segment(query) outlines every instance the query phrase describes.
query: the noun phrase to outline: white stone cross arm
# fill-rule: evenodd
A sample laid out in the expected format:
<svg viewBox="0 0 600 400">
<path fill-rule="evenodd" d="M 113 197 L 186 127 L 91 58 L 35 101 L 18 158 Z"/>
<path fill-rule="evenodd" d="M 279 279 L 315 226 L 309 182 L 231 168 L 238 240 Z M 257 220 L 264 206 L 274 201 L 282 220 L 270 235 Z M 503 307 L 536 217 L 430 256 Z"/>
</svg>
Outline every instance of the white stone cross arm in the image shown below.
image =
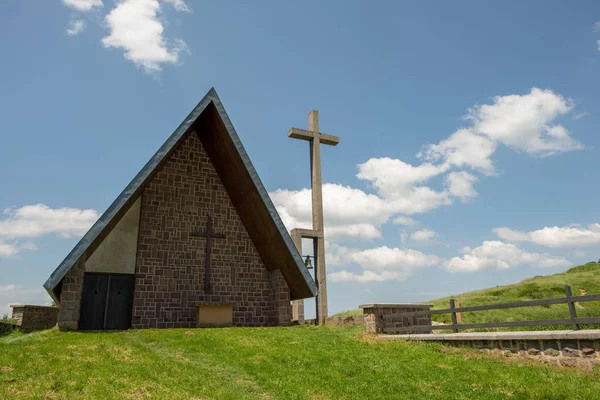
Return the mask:
<svg viewBox="0 0 600 400">
<path fill-rule="evenodd" d="M 288 132 L 288 137 L 298 139 L 309 141 L 313 140 L 315 137 L 315 135 L 318 135 L 319 140 L 322 144 L 334 146 L 338 144 L 341 139 L 337 136 L 316 132 L 306 130 L 297 128 L 291 128 Z"/>
<path fill-rule="evenodd" d="M 307 130 L 296 128 L 291 128 L 288 132 L 288 137 L 298 139 L 309 141 L 309 142 L 314 140 L 315 142 L 333 146 L 337 145 L 340 141 L 339 137 L 322 133 L 319 132 L 318 110 L 312 110 L 309 114 L 309 130 Z"/>
</svg>

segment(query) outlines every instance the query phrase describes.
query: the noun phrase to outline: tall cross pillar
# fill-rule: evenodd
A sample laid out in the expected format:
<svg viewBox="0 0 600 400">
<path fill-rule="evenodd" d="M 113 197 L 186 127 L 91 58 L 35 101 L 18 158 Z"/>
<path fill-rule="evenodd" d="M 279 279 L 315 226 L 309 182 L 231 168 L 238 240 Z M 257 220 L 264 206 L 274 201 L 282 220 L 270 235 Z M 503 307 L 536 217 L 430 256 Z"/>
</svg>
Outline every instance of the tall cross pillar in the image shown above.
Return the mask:
<svg viewBox="0 0 600 400">
<path fill-rule="evenodd" d="M 302 229 L 292 230 L 301 237 L 312 238 L 314 244 L 315 270 L 315 275 L 317 287 L 319 292 L 316 298 L 316 314 L 318 324 L 323 324 L 328 314 L 326 271 L 324 242 L 322 184 L 320 150 L 320 144 L 336 146 L 339 142 L 339 137 L 321 133 L 319 132 L 318 111 L 313 109 L 309 114 L 309 122 L 308 131 L 296 128 L 291 128 L 288 133 L 288 137 L 309 141 L 310 145 L 311 182 L 312 204 L 312 217 L 313 227 L 312 231 Z M 297 310 L 296 314 L 300 315 L 299 309 L 300 305 L 297 303 L 292 307 Z M 304 234 L 300 233 L 301 230 Z"/>
<path fill-rule="evenodd" d="M 296 300 L 292 301 L 292 320 L 298 322 L 298 324 L 304 324 L 305 320 L 304 313 L 304 299 L 299 299 L 301 300 Z M 302 254 L 302 237 L 298 230 L 294 229 L 291 232 L 291 238 L 299 253 Z"/>
</svg>

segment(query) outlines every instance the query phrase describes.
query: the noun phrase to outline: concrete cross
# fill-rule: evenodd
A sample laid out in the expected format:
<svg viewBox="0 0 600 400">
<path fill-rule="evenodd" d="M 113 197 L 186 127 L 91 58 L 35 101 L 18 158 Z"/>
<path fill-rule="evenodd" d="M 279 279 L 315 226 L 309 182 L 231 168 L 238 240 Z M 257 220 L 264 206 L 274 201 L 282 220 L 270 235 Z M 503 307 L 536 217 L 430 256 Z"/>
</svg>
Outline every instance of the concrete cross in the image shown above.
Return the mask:
<svg viewBox="0 0 600 400">
<path fill-rule="evenodd" d="M 191 232 L 190 235 L 192 237 L 202 237 L 206 238 L 205 261 L 205 277 L 204 281 L 205 291 L 207 292 L 211 291 L 212 287 L 212 282 L 210 281 L 211 263 L 211 239 L 224 239 L 226 235 L 214 232 L 213 228 L 212 219 L 210 214 L 207 219 L 207 226 L 205 231 L 199 232 Z"/>
<path fill-rule="evenodd" d="M 309 141 L 310 145 L 311 180 L 312 204 L 312 216 L 313 230 L 297 229 L 292 231 L 292 236 L 298 236 L 299 242 L 295 240 L 297 248 L 301 253 L 301 237 L 311 238 L 316 241 L 315 252 L 315 270 L 316 282 L 319 293 L 316 298 L 317 320 L 318 324 L 323 324 L 328 314 L 325 258 L 323 224 L 323 210 L 321 164 L 320 155 L 320 145 L 323 144 L 334 146 L 339 143 L 339 137 L 319 132 L 318 110 L 312 110 L 309 114 L 309 122 L 308 130 L 296 128 L 291 128 L 288 132 L 288 137 L 298 139 Z M 299 316 L 299 307 L 302 307 L 302 320 L 303 318 L 303 302 L 300 301 L 294 305 L 294 314 Z"/>
</svg>

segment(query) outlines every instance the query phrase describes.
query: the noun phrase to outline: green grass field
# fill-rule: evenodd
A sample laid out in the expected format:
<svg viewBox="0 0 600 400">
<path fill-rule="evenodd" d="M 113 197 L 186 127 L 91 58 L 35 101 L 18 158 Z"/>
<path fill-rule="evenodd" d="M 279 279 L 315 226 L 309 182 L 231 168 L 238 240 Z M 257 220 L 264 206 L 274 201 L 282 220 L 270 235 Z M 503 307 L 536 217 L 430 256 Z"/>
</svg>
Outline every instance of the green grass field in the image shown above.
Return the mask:
<svg viewBox="0 0 600 400">
<path fill-rule="evenodd" d="M 52 330 L 29 334 L 12 334 L 0 339 L 0 399 L 326 399 L 595 399 L 600 391 L 600 370 L 586 371 L 532 363 L 498 356 L 486 356 L 476 351 L 415 342 L 377 342 L 362 336 L 360 327 L 329 327 L 298 326 L 285 328 L 235 328 L 204 330 L 146 330 L 106 333 L 61 332 Z"/>
<path fill-rule="evenodd" d="M 478 305 L 561 297 L 565 296 L 564 285 L 570 285 L 574 296 L 600 293 L 600 264 L 590 263 L 572 268 L 565 272 L 547 276 L 539 276 L 528 279 L 516 284 L 496 287 L 457 295 L 453 297 L 460 300 L 462 306 Z M 471 323 L 505 321 L 532 320 L 570 318 L 567 304 L 560 305 L 541 306 L 476 312 L 463 314 L 463 323 Z M 576 305 L 578 317 L 600 317 L 600 302 L 586 302 Z M 448 308 L 450 296 L 430 302 L 436 309 Z M 570 326 L 546 326 L 544 327 L 528 327 L 518 328 L 523 330 L 544 329 L 570 329 Z M 434 320 L 450 323 L 451 319 L 449 314 L 435 316 Z M 584 326 L 581 328 L 592 328 L 592 326 Z"/>
<path fill-rule="evenodd" d="M 572 268 L 565 272 L 547 276 L 537 276 L 515 284 L 495 287 L 456 295 L 451 297 L 460 300 L 461 306 L 469 306 L 561 297 L 565 296 L 564 285 L 570 285 L 574 296 L 589 294 L 600 294 L 600 263 L 589 263 L 584 265 Z M 554 319 L 569 318 L 569 313 L 567 304 L 558 305 L 529 307 L 467 313 L 463 313 L 463 323 L 474 323 L 506 321 Z M 579 317 L 600 317 L 600 302 L 587 302 L 576 305 L 577 312 Z M 434 309 L 449 309 L 449 297 L 423 302 L 434 305 Z M 543 326 L 538 327 L 524 327 L 511 329 L 531 330 L 570 329 L 569 326 Z M 452 322 L 449 314 L 432 316 L 435 321 L 447 323 Z M 347 315 L 361 313 L 361 310 L 351 310 L 337 315 Z M 582 326 L 582 328 L 598 328 L 598 326 Z M 507 327 L 495 330 L 508 330 Z"/>
</svg>

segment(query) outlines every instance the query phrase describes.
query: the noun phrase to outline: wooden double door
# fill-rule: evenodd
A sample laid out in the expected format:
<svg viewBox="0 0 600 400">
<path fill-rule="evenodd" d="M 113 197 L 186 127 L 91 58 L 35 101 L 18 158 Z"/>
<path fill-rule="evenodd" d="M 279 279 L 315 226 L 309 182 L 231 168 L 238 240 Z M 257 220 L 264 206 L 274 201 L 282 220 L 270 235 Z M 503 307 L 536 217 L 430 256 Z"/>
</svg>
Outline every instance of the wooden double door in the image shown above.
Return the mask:
<svg viewBox="0 0 600 400">
<path fill-rule="evenodd" d="M 81 304 L 79 326 L 79 330 L 122 330 L 129 329 L 131 324 L 134 285 L 136 276 L 127 274 L 113 274 L 85 273 L 84 282 Z"/>
</svg>

